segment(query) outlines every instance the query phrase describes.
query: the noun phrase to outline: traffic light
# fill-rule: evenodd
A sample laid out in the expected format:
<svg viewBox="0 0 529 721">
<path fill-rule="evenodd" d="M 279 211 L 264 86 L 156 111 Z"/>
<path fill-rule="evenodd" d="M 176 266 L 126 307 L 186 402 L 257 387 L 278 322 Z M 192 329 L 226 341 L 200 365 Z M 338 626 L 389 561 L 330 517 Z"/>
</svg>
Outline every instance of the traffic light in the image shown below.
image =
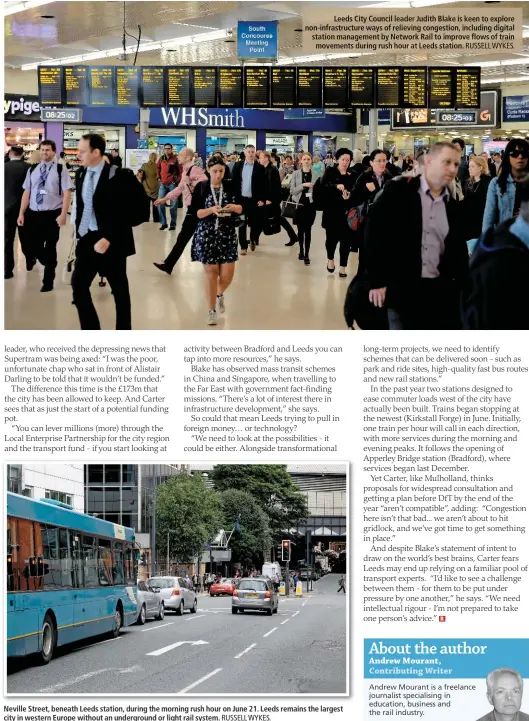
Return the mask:
<svg viewBox="0 0 529 721">
<path fill-rule="evenodd" d="M 289 562 L 291 558 L 291 544 L 289 540 L 283 540 L 282 543 L 282 561 L 287 562 Z"/>
</svg>

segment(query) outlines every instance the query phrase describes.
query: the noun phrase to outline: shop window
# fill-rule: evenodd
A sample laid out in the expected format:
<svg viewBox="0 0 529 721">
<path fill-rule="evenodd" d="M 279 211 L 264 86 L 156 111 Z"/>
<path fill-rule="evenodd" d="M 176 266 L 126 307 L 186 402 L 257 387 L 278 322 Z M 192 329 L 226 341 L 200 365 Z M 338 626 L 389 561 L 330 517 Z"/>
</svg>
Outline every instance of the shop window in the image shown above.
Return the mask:
<svg viewBox="0 0 529 721">
<path fill-rule="evenodd" d="M 123 585 L 125 582 L 125 564 L 123 543 L 119 542 L 114 542 L 113 555 L 114 555 L 113 576 L 113 581 L 115 585 Z"/>
<path fill-rule="evenodd" d="M 81 553 L 84 579 L 83 585 L 86 587 L 97 587 L 99 584 L 97 554 L 97 548 L 96 539 L 91 536 L 83 535 L 82 540 L 82 549 Z"/>
<path fill-rule="evenodd" d="M 99 539 L 98 568 L 99 584 L 102 586 L 106 586 L 113 585 L 113 575 L 112 568 L 113 564 L 111 544 L 110 540 Z"/>
</svg>

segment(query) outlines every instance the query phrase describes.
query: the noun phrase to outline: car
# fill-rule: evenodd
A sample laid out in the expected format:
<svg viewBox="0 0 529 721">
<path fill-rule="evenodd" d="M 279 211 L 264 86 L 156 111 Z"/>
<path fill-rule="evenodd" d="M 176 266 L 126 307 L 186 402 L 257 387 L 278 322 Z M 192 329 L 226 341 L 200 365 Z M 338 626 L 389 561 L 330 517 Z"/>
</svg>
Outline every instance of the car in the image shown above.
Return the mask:
<svg viewBox="0 0 529 721">
<path fill-rule="evenodd" d="M 177 615 L 182 615 L 186 609 L 194 614 L 197 610 L 197 596 L 190 582 L 186 582 L 185 578 L 174 576 L 156 576 L 148 579 L 148 585 L 154 588 L 158 588 L 165 607 L 165 612 L 170 610 L 175 611 Z"/>
<path fill-rule="evenodd" d="M 232 597 L 232 614 L 236 615 L 239 611 L 252 610 L 256 610 L 265 611 L 269 616 L 278 612 L 279 597 L 270 578 L 253 578 L 243 578 L 236 589 L 234 589 Z"/>
<path fill-rule="evenodd" d="M 165 610 L 164 602 L 161 596 L 159 588 L 153 588 L 143 581 L 137 581 L 137 594 L 138 600 L 137 604 L 138 610 L 138 615 L 136 623 L 142 626 L 148 618 L 154 618 L 158 620 L 164 620 Z"/>
<path fill-rule="evenodd" d="M 232 595 L 233 591 L 236 586 L 236 580 L 231 578 L 223 578 L 218 582 L 216 582 L 211 585 L 209 592 L 211 596 L 226 595 Z"/>
</svg>

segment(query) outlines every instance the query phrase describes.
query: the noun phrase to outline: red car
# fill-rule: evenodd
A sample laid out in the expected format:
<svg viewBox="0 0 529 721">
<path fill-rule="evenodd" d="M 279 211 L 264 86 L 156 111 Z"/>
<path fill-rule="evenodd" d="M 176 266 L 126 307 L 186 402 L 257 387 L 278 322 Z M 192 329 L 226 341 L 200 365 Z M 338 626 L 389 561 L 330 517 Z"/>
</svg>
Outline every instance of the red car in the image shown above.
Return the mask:
<svg viewBox="0 0 529 721">
<path fill-rule="evenodd" d="M 210 588 L 210 596 L 227 595 L 233 595 L 233 591 L 236 587 L 236 581 L 233 579 L 227 578 L 223 578 L 218 582 L 213 583 Z"/>
</svg>

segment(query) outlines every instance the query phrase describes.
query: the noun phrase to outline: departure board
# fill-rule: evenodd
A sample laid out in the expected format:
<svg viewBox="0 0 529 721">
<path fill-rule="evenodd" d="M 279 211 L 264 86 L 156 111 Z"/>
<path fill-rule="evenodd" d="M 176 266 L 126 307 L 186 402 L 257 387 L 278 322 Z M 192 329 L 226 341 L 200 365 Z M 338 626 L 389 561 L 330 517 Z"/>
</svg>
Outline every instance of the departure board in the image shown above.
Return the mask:
<svg viewBox="0 0 529 721">
<path fill-rule="evenodd" d="M 270 87 L 270 68 L 262 66 L 246 66 L 244 69 L 244 106 L 250 108 L 269 107 L 270 97 L 269 89 Z"/>
<path fill-rule="evenodd" d="M 427 105 L 431 108 L 454 108 L 453 79 L 453 75 L 452 68 L 429 68 L 428 73 L 428 84 L 429 88 Z"/>
<path fill-rule="evenodd" d="M 371 67 L 367 68 L 349 67 L 349 94 L 348 105 L 352 108 L 371 108 L 375 106 L 375 98 L 374 94 L 375 80 L 375 69 Z"/>
<path fill-rule="evenodd" d="M 96 106 L 109 107 L 114 105 L 114 66 L 91 66 L 89 69 L 90 104 Z"/>
<path fill-rule="evenodd" d="M 123 106 L 136 107 L 139 103 L 139 93 L 140 67 L 117 67 L 116 69 L 116 106 Z"/>
<path fill-rule="evenodd" d="M 427 67 L 403 67 L 403 74 L 402 103 L 401 108 L 423 108 L 427 107 Z"/>
<path fill-rule="evenodd" d="M 396 67 L 388 67 L 384 68 L 380 67 L 377 70 L 376 92 L 377 98 L 376 107 L 384 108 L 399 107 L 400 105 L 401 72 L 402 68 Z"/>
<path fill-rule="evenodd" d="M 322 67 L 297 67 L 297 103 L 299 107 L 318 108 L 322 108 Z"/>
<path fill-rule="evenodd" d="M 59 66 L 39 66 L 38 73 L 39 98 L 41 105 L 62 105 L 63 99 L 63 67 Z"/>
<path fill-rule="evenodd" d="M 455 76 L 455 109 L 466 108 L 480 108 L 480 67 L 471 67 L 469 68 L 454 68 Z"/>
<path fill-rule="evenodd" d="M 194 67 L 194 105 L 197 107 L 205 107 L 212 108 L 217 107 L 217 76 L 216 67 Z"/>
<path fill-rule="evenodd" d="M 166 103 L 165 80 L 165 67 L 151 67 L 147 66 L 141 68 L 142 105 L 145 107 L 165 107 Z"/>
<path fill-rule="evenodd" d="M 271 107 L 276 108 L 293 108 L 296 104 L 296 67 L 279 66 L 271 68 Z"/>
<path fill-rule="evenodd" d="M 187 67 L 167 67 L 167 84 L 168 106 L 178 106 L 187 107 L 191 106 L 191 68 Z"/>
<path fill-rule="evenodd" d="M 70 106 L 89 105 L 88 79 L 88 66 L 66 66 L 64 69 L 65 106 Z"/>
<path fill-rule="evenodd" d="M 219 67 L 218 86 L 219 94 L 218 107 L 229 107 L 242 108 L 243 104 L 242 75 L 242 67 Z"/>
<path fill-rule="evenodd" d="M 347 108 L 348 87 L 347 80 L 347 67 L 324 67 L 323 69 L 323 107 L 343 109 Z"/>
</svg>

